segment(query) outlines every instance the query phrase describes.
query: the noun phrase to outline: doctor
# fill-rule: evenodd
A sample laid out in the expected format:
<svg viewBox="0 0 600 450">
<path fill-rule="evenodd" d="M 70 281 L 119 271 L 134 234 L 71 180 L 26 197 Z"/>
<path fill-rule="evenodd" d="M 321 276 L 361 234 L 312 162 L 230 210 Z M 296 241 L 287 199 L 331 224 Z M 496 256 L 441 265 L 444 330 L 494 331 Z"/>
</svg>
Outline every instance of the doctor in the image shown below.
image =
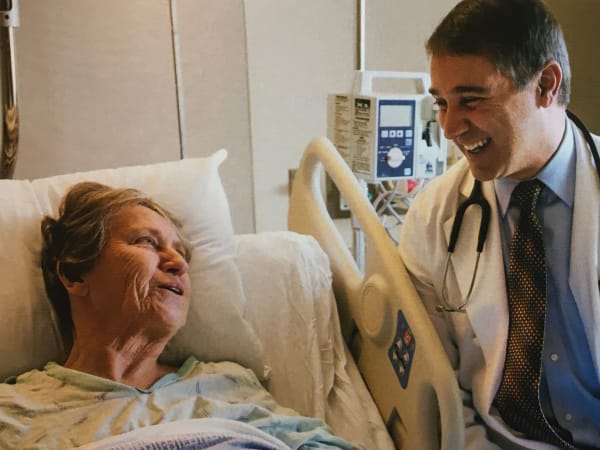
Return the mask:
<svg viewBox="0 0 600 450">
<path fill-rule="evenodd" d="M 566 115 L 570 86 L 570 66 L 560 26 L 541 0 L 463 0 L 442 20 L 425 45 L 430 58 L 431 92 L 439 106 L 439 119 L 447 138 L 452 140 L 465 156 L 442 176 L 429 183 L 410 208 L 400 238 L 399 251 L 427 309 L 454 368 L 463 396 L 467 449 L 509 449 L 600 448 L 600 319 L 599 262 L 600 182 L 584 135 Z M 546 265 L 544 308 L 529 308 L 530 321 L 541 320 L 541 354 L 537 361 L 537 380 L 525 382 L 520 391 L 509 389 L 509 346 L 530 345 L 535 339 L 533 330 L 518 322 L 510 290 L 524 288 L 526 281 L 508 282 L 517 272 L 512 264 L 511 241 L 519 224 L 520 211 L 510 197 L 520 181 L 536 179 L 544 183 L 534 212 L 542 226 L 544 253 L 538 266 Z M 482 181 L 483 195 L 491 207 L 491 221 L 477 271 L 474 267 L 481 214 L 476 205 L 467 209 L 457 245 L 444 278 L 450 233 L 458 205 L 470 195 L 475 179 Z M 520 378 L 529 362 L 521 358 L 511 363 Z M 522 406 L 523 398 L 533 398 L 537 413 Z M 539 412 L 539 422 L 529 420 Z M 525 336 L 518 345 L 515 335 Z M 467 295 L 475 273 L 471 296 Z M 531 302 L 526 291 L 525 303 Z"/>
</svg>

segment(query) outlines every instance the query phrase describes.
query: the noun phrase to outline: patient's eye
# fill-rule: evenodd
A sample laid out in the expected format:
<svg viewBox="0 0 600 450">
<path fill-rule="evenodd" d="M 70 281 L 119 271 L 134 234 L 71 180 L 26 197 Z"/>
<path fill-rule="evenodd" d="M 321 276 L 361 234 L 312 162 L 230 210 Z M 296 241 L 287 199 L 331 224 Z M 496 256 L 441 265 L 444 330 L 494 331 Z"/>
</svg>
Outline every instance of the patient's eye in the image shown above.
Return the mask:
<svg viewBox="0 0 600 450">
<path fill-rule="evenodd" d="M 157 240 L 154 237 L 150 236 L 140 236 L 134 240 L 134 244 L 151 248 L 156 249 L 157 249 L 159 245 Z"/>
</svg>

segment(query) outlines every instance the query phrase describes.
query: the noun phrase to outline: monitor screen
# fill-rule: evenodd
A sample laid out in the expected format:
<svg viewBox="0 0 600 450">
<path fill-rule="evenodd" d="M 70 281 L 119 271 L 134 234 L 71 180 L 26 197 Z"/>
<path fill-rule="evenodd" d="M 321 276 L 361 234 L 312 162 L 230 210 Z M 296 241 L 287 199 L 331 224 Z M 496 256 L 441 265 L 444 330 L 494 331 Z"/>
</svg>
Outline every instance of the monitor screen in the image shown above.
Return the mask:
<svg viewBox="0 0 600 450">
<path fill-rule="evenodd" d="M 412 127 L 413 105 L 393 105 L 387 104 L 385 105 L 380 105 L 379 126 L 382 127 Z"/>
</svg>

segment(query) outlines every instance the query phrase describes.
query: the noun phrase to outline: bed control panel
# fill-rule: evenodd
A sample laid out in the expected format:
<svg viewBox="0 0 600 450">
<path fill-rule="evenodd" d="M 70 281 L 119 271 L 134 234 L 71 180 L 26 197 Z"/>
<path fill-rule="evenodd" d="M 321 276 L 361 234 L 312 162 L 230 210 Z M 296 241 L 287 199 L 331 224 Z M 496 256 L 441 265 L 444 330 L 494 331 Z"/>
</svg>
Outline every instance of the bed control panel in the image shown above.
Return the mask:
<svg viewBox="0 0 600 450">
<path fill-rule="evenodd" d="M 415 341 L 414 336 L 401 310 L 399 310 L 397 317 L 397 325 L 394 339 L 389 349 L 388 354 L 389 359 L 396 374 L 402 388 L 406 388 L 408 384 L 410 372 L 415 350 Z"/>
</svg>

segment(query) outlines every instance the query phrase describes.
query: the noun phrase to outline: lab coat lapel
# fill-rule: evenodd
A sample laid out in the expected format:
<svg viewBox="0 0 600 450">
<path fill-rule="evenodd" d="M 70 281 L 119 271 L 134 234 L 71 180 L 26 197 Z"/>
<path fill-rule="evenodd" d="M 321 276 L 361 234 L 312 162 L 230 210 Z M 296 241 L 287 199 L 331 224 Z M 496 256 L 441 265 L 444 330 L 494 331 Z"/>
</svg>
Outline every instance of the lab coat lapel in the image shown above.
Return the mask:
<svg viewBox="0 0 600 450">
<path fill-rule="evenodd" d="M 573 126 L 577 154 L 576 165 L 575 199 L 573 213 L 570 271 L 569 278 L 569 283 L 576 301 L 590 347 L 597 376 L 600 382 L 600 303 L 598 263 L 600 259 L 599 232 L 600 228 L 600 183 L 587 143 L 577 128 Z M 599 139 L 595 142 L 600 145 Z"/>
<path fill-rule="evenodd" d="M 493 182 L 484 182 L 482 186 L 484 196 L 491 205 L 491 219 L 487 237 L 480 260 L 478 271 L 470 301 L 467 305 L 467 313 L 476 339 L 480 345 L 485 359 L 486 369 L 481 380 L 482 396 L 476 400 L 483 402 L 479 406 L 487 410 L 492 400 L 502 373 L 507 339 L 508 321 L 505 278 L 497 206 Z M 478 207 L 472 206 L 467 209 L 456 249 L 452 258 L 452 267 L 459 287 L 461 298 L 466 298 L 472 278 L 476 256 L 476 247 L 481 215 Z M 463 200 L 469 196 L 475 179 L 468 173 L 465 177 L 460 188 Z M 448 243 L 454 215 L 443 225 Z"/>
</svg>

